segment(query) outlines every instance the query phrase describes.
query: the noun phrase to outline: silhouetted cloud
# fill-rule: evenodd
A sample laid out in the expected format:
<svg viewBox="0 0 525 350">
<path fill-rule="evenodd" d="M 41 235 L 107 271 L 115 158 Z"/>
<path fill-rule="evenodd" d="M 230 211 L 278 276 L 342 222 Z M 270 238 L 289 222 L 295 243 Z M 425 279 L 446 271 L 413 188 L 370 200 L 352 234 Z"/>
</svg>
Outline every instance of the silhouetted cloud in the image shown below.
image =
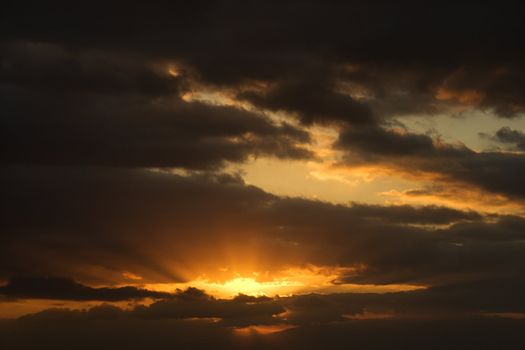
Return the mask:
<svg viewBox="0 0 525 350">
<path fill-rule="evenodd" d="M 240 99 L 245 99 L 260 107 L 276 111 L 285 111 L 291 113 L 297 113 L 299 118 L 303 123 L 310 124 L 314 122 L 335 121 L 359 124 L 369 124 L 374 122 L 374 117 L 372 112 L 368 106 L 355 100 L 350 96 L 335 91 L 330 81 L 322 81 L 327 77 L 322 77 L 317 79 L 310 77 L 309 81 L 305 79 L 297 81 L 292 79 L 279 83 L 277 87 L 261 95 L 253 92 L 246 92 L 239 95 Z"/>
<path fill-rule="evenodd" d="M 417 291 L 380 294 L 343 294 L 321 295 L 313 294 L 270 299 L 254 303 L 249 301 L 216 299 L 192 288 L 177 293 L 168 299 L 146 306 L 140 306 L 127 310 L 105 304 L 85 310 L 51 309 L 19 318 L 0 322 L 1 342 L 13 348 L 25 348 L 37 340 L 40 347 L 63 347 L 77 342 L 85 333 L 91 335 L 77 346 L 106 348 L 110 339 L 133 349 L 139 339 L 147 339 L 149 346 L 156 345 L 160 347 L 189 344 L 201 346 L 213 339 L 214 348 L 236 348 L 272 346 L 278 348 L 319 348 L 319 340 L 323 339 L 322 346 L 337 348 L 357 345 L 366 349 L 403 344 L 408 348 L 426 347 L 438 349 L 445 347 L 455 349 L 497 348 L 504 340 L 513 346 L 520 346 L 523 342 L 520 335 L 524 320 L 511 317 L 525 311 L 525 306 L 518 293 L 523 292 L 524 285 L 515 281 L 496 280 L 478 283 L 453 285 Z M 287 330 L 263 335 L 255 333 L 236 334 L 238 327 L 271 325 L 291 328 Z M 102 326 L 111 330 L 104 332 Z M 31 334 L 31 343 L 26 339 Z M 352 334 L 350 344 L 348 338 Z"/>
<path fill-rule="evenodd" d="M 108 304 L 81 310 L 51 309 L 16 320 L 0 321 L 0 348 L 215 348 L 377 348 L 438 349 L 523 348 L 523 321 L 483 316 L 488 313 L 524 313 L 524 216 L 487 213 L 436 206 L 348 204 L 340 205 L 305 198 L 279 196 L 243 182 L 242 176 L 220 173 L 256 157 L 315 161 L 324 153 L 340 167 L 369 165 L 391 169 L 399 175 L 426 181 L 423 189 L 406 189 L 406 196 L 439 195 L 449 187 L 524 203 L 525 137 L 522 130 L 501 128 L 488 137 L 500 148 L 481 152 L 458 142 L 452 145 L 433 133 L 421 134 L 406 130 L 398 118 L 463 114 L 477 118 L 471 111 L 486 112 L 498 118 L 522 118 L 525 111 L 525 57 L 521 3 L 516 1 L 493 3 L 419 1 L 371 2 L 197 0 L 189 2 L 47 2 L 5 4 L 0 15 L 1 195 L 0 250 L 0 293 L 5 300 L 40 299 L 113 302 L 149 298 L 158 299 L 151 304 L 127 309 Z M 169 294 L 125 285 L 134 275 L 140 283 L 186 282 L 235 262 L 242 268 L 272 273 L 287 268 L 313 265 L 338 270 L 333 284 L 424 284 L 430 289 L 386 294 L 305 295 L 274 298 L 240 295 L 230 300 L 218 299 L 195 287 Z M 234 330 L 247 326 L 277 326 L 281 323 L 294 328 L 279 333 L 243 338 Z M 316 133 L 319 124 L 339 136 L 330 150 Z M 352 320 L 353 315 L 364 318 L 371 312 L 396 314 L 393 320 Z M 465 193 L 451 191 L 457 203 Z"/>
<path fill-rule="evenodd" d="M 229 175 L 197 175 L 185 176 L 148 171 L 113 169 L 61 167 L 8 167 L 1 174 L 3 198 L 9 205 L 4 212 L 5 218 L 2 222 L 2 275 L 9 276 L 24 274 L 77 276 L 81 281 L 123 282 L 122 272 L 130 271 L 154 282 L 175 282 L 195 278 L 207 267 L 228 262 L 229 249 L 238 249 L 239 256 L 257 254 L 265 269 L 277 271 L 285 266 L 309 264 L 348 267 L 353 269 L 353 283 L 422 283 L 439 284 L 461 280 L 475 280 L 482 277 L 522 274 L 516 267 L 523 265 L 523 218 L 515 216 L 485 216 L 478 213 L 434 206 L 416 208 L 409 206 L 386 206 L 355 204 L 347 206 L 300 198 L 282 198 L 243 183 L 240 178 Z M 108 264 L 112 267 L 98 274 L 89 271 Z M 184 266 L 194 266 L 192 274 L 180 269 Z"/>
<path fill-rule="evenodd" d="M 494 140 L 503 144 L 511 145 L 513 147 L 518 150 L 525 151 L 525 134 L 518 130 L 514 130 L 508 127 L 503 127 L 496 132 L 493 138 Z"/>
<path fill-rule="evenodd" d="M 346 153 L 343 162 L 349 165 L 356 164 L 373 164 L 396 168 L 408 173 L 415 173 L 419 172 L 437 175 L 445 182 L 457 181 L 472 185 L 483 190 L 504 194 L 509 197 L 523 198 L 525 194 L 521 185 L 521 175 L 525 169 L 525 156 L 518 154 L 495 152 L 476 152 L 461 144 L 448 144 L 428 135 L 419 134 L 389 130 L 382 127 L 371 127 L 367 128 L 348 128 L 341 132 L 334 146 Z"/>
<path fill-rule="evenodd" d="M 3 112 L 5 116 L 2 120 L 2 146 L 11 151 L 2 153 L 3 163 L 74 164 L 79 165 L 90 164 L 127 167 L 163 167 L 218 168 L 227 161 L 240 162 L 251 156 L 273 156 L 285 159 L 305 159 L 313 156 L 304 146 L 310 142 L 308 133 L 285 122 L 275 123 L 263 114 L 229 106 L 217 106 L 196 102 L 187 102 L 180 97 L 184 79 L 172 76 L 163 68 L 129 58 L 98 52 L 78 52 L 54 45 L 25 43 L 7 47 L 8 54 L 2 67 L 5 78 L 1 87 Z"/>
<path fill-rule="evenodd" d="M 154 298 L 164 298 L 170 296 L 170 293 L 156 292 L 130 286 L 114 288 L 95 288 L 80 284 L 71 279 L 63 278 L 39 277 L 14 277 L 5 285 L 0 287 L 0 295 L 14 299 L 48 299 L 67 300 L 84 301 L 88 300 L 107 301 L 118 301 L 135 299 Z"/>
</svg>

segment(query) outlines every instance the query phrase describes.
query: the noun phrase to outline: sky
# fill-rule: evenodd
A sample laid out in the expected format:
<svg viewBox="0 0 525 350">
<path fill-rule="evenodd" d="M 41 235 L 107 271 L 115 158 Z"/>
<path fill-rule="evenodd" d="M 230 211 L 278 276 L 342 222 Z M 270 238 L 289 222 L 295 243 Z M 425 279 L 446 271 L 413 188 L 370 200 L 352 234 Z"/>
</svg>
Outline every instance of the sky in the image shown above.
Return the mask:
<svg viewBox="0 0 525 350">
<path fill-rule="evenodd" d="M 518 2 L 356 1 L 194 1 L 97 1 L 8 3 L 0 15 L 0 118 L 2 218 L 0 222 L 0 349 L 101 349 L 118 348 L 275 349 L 501 349 L 524 348 L 522 333 L 525 322 L 525 77 L 524 24 Z"/>
</svg>

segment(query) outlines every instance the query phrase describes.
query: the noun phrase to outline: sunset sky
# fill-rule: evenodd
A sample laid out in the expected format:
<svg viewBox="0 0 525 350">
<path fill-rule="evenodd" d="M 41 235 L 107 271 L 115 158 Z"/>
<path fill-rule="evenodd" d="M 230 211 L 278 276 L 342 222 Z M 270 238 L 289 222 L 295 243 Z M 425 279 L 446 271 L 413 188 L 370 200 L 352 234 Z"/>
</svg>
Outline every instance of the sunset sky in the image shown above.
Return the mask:
<svg viewBox="0 0 525 350">
<path fill-rule="evenodd" d="M 236 348 L 329 349 L 525 349 L 525 217 L 525 24 L 519 2 L 351 1 L 196 1 L 48 1 L 4 4 L 0 14 L 0 106 L 1 116 L 0 345 L 1 349 L 165 349 Z"/>
</svg>

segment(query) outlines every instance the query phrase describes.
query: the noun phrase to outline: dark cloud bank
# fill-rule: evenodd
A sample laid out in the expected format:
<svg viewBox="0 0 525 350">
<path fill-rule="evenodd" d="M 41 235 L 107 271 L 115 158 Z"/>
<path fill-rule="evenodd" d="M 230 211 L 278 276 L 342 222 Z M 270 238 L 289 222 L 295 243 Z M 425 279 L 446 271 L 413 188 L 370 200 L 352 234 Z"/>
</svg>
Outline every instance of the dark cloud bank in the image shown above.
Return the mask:
<svg viewBox="0 0 525 350">
<path fill-rule="evenodd" d="M 130 310 L 124 310 L 107 304 L 84 310 L 51 309 L 38 313 L 0 322 L 1 344 L 14 349 L 33 348 L 35 343 L 41 348 L 65 348 L 69 346 L 84 349 L 113 347 L 117 344 L 128 348 L 157 347 L 162 349 L 174 346 L 197 348 L 257 348 L 310 349 L 359 347 L 365 349 L 385 348 L 399 343 L 405 348 L 460 349 L 499 348 L 503 344 L 510 349 L 517 349 L 524 345 L 520 332 L 524 324 L 524 320 L 477 314 L 479 306 L 486 312 L 501 312 L 518 307 L 523 308 L 523 303 L 501 302 L 501 297 L 507 295 L 509 286 L 502 284 L 502 289 L 492 288 L 495 299 L 479 299 L 476 291 L 479 286 L 467 285 L 412 292 L 396 293 L 382 295 L 372 294 L 308 295 L 282 298 L 249 298 L 241 295 L 231 300 L 215 299 L 196 289 L 180 291 L 169 298 L 147 306 L 137 306 Z M 278 333 L 263 335 L 252 333 L 240 334 L 235 330 L 250 325 L 271 325 L 276 324 L 296 327 Z M 388 310 L 395 318 L 383 319 L 353 320 L 349 318 L 363 314 L 365 309 L 380 311 Z"/>
<path fill-rule="evenodd" d="M 131 271 L 145 277 L 147 281 L 183 281 L 184 277 L 179 274 L 179 266 L 212 267 L 228 260 L 228 245 L 239 249 L 238 254 L 257 254 L 267 269 L 278 270 L 288 265 L 303 265 L 308 264 L 359 267 L 352 275 L 344 276 L 345 281 L 364 283 L 422 283 L 441 284 L 459 280 L 523 275 L 523 240 L 525 221 L 519 216 L 489 215 L 434 206 L 416 208 L 408 206 L 375 206 L 359 204 L 345 206 L 298 198 L 281 198 L 244 184 L 240 178 L 229 175 L 201 175 L 185 176 L 140 170 L 105 169 L 85 167 L 5 167 L 1 177 L 3 200 L 10 204 L 4 208 L 2 222 L 1 273 L 3 277 L 28 274 L 78 276 L 81 280 L 101 283 L 120 282 L 124 271 Z M 95 270 L 102 265 L 105 270 Z"/>
<path fill-rule="evenodd" d="M 1 175 L 0 278 L 9 282 L 0 288 L 3 300 L 40 299 L 117 301 L 156 298 L 155 304 L 126 311 L 108 304 L 85 311 L 52 310 L 0 323 L 0 347 L 8 349 L 47 348 L 350 348 L 456 349 L 523 348 L 523 320 L 479 316 L 483 313 L 523 313 L 525 219 L 521 217 L 478 213 L 434 206 L 418 208 L 407 206 L 336 205 L 299 198 L 281 198 L 244 183 L 240 177 L 215 173 L 229 162 L 240 163 L 251 157 L 266 156 L 287 159 L 312 159 L 308 126 L 315 124 L 334 126 L 340 135 L 333 147 L 345 154 L 344 165 L 378 164 L 413 173 L 432 173 L 445 184 L 460 183 L 522 201 L 525 196 L 522 178 L 525 171 L 523 153 L 476 152 L 463 145 L 441 144 L 435 137 L 391 130 L 395 117 L 455 112 L 467 108 L 493 113 L 499 118 L 520 118 L 525 110 L 523 23 L 519 2 L 492 3 L 399 1 L 393 2 L 260 1 L 176 2 L 69 2 L 9 3 L 2 9 L 0 24 Z M 256 250 L 270 271 L 286 266 L 312 264 L 354 268 L 333 283 L 409 283 L 430 285 L 428 290 L 389 294 L 308 295 L 268 300 L 242 296 L 230 301 L 219 300 L 193 289 L 168 295 L 133 287 L 89 287 L 91 283 L 111 285 L 122 282 L 122 272 L 131 270 L 149 282 L 185 281 L 184 265 L 205 269 L 227 258 L 226 243 L 251 257 Z M 254 108 L 218 105 L 183 99 L 197 85 L 225 92 Z M 232 334 L 231 327 L 284 322 L 299 327 L 276 334 L 243 338 Z M 523 151 L 523 131 L 502 128 L 490 138 L 513 151 Z M 385 320 L 347 320 L 342 315 L 361 315 L 365 310 L 394 311 L 396 318 Z M 148 171 L 144 167 L 210 171 L 184 176 Z M 268 116 L 267 111 L 290 113 L 290 120 L 277 122 Z M 287 310 L 293 311 L 287 321 L 272 316 Z M 171 63 L 177 68 L 177 74 L 167 74 Z M 221 318 L 216 323 L 201 318 Z"/>
<path fill-rule="evenodd" d="M 442 207 L 378 206 L 355 204 L 349 207 L 296 198 L 280 198 L 244 184 L 240 178 L 224 175 L 203 175 L 183 176 L 136 170 L 64 167 L 15 167 L 5 167 L 2 177 L 2 196 L 9 205 L 2 219 L 2 277 L 10 281 L 0 289 L 4 301 L 30 299 L 113 301 L 156 299 L 154 304 L 128 311 L 109 305 L 82 311 L 52 310 L 1 323 L 2 341 L 10 348 L 33 348 L 36 338 L 42 346 L 65 348 L 91 333 L 88 341 L 77 346 L 104 348 L 113 342 L 135 346 L 144 344 L 206 347 L 209 341 L 227 347 L 286 346 L 320 348 L 319 341 L 343 347 L 354 343 L 373 348 L 384 346 L 386 338 L 416 348 L 428 343 L 436 349 L 455 339 L 451 348 L 475 348 L 482 344 L 492 347 L 505 340 L 520 345 L 517 330 L 524 325 L 521 320 L 490 316 L 496 314 L 525 312 L 523 301 L 523 236 L 525 220 L 512 216 L 489 216 Z M 123 280 L 120 272 L 130 270 L 152 281 L 180 281 L 176 267 L 180 263 L 211 264 L 222 259 L 221 242 L 224 236 L 244 247 L 256 245 L 260 259 L 268 259 L 267 268 L 279 268 L 286 265 L 312 263 L 321 265 L 364 266 L 351 273 L 341 275 L 335 283 L 424 283 L 433 286 L 427 290 L 384 294 L 309 295 L 274 299 L 240 296 L 232 300 L 219 300 L 193 289 L 169 295 L 133 287 L 95 288 L 64 278 L 35 278 L 30 275 L 69 275 L 87 281 L 111 283 Z M 285 324 L 298 327 L 281 333 L 244 338 L 232 329 L 239 326 Z M 383 320 L 350 320 L 346 318 L 370 311 L 393 313 L 395 318 Z M 94 266 L 109 266 L 106 275 L 89 275 Z M 274 317 L 286 311 L 292 312 L 284 318 Z"/>
<path fill-rule="evenodd" d="M 88 301 L 92 300 L 103 301 L 118 301 L 136 299 L 170 297 L 169 293 L 154 292 L 134 287 L 130 287 L 106 288 L 108 287 L 96 288 L 86 286 L 67 278 L 56 278 L 46 277 L 42 278 L 28 277 L 16 277 L 8 281 L 6 285 L 0 286 L 0 295 L 10 299 L 50 299 L 80 301 Z"/>
<path fill-rule="evenodd" d="M 311 139 L 306 129 L 283 122 L 274 122 L 264 115 L 264 111 L 284 111 L 296 116 L 305 126 L 314 123 L 335 125 L 341 129 L 340 140 L 334 148 L 353 153 L 362 151 L 365 158 L 372 154 L 374 163 L 401 163 L 405 155 L 424 157 L 429 152 L 435 156 L 425 160 L 424 170 L 438 172 L 448 179 L 458 180 L 482 189 L 511 197 L 523 197 L 522 187 L 515 175 L 523 172 L 523 154 L 478 153 L 464 149 L 453 157 L 451 153 L 432 150 L 432 140 L 424 135 L 392 135 L 383 127 L 394 117 L 417 114 L 454 113 L 461 106 L 491 112 L 502 118 L 519 118 L 524 110 L 525 74 L 521 35 L 523 27 L 516 1 L 504 4 L 438 3 L 422 4 L 410 1 L 376 3 L 272 2 L 213 1 L 183 4 L 163 2 L 148 6 L 133 2 L 124 5 L 51 3 L 28 6 L 8 5 L 2 15 L 1 103 L 3 116 L 1 137 L 2 161 L 9 164 L 96 165 L 126 167 L 183 167 L 193 169 L 218 169 L 227 162 L 241 162 L 251 157 L 266 156 L 288 159 L 311 159 L 314 155 L 306 148 Z M 252 103 L 258 111 L 186 101 L 181 96 L 192 91 L 194 81 L 216 89 L 229 90 L 239 100 Z M 522 149 L 522 131 L 507 132 L 503 128 L 497 135 L 498 140 Z M 166 72 L 169 62 L 177 64 L 179 75 L 174 77 Z M 253 90 L 245 87 L 262 83 L 265 88 Z M 373 150 L 360 143 L 363 138 L 373 145 Z M 452 157 L 453 168 L 441 168 Z M 404 162 L 409 171 L 419 166 Z"/>
</svg>

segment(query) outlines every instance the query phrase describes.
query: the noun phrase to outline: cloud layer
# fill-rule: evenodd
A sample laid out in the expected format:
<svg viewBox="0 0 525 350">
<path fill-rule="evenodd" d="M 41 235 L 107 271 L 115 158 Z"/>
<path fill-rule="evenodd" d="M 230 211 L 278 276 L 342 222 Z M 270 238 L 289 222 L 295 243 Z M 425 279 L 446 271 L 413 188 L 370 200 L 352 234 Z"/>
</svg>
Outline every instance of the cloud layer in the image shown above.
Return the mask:
<svg viewBox="0 0 525 350">
<path fill-rule="evenodd" d="M 61 167 L 11 167 L 5 169 L 2 175 L 3 197 L 10 205 L 3 220 L 2 273 L 5 277 L 18 274 L 36 273 L 47 275 L 81 276 L 85 280 L 122 282 L 124 271 L 130 271 L 152 281 L 176 282 L 194 278 L 208 268 L 227 267 L 277 271 L 291 265 L 341 266 L 355 269 L 345 280 L 362 283 L 442 283 L 458 280 L 507 276 L 521 276 L 523 263 L 523 233 L 525 221 L 517 216 L 485 216 L 478 213 L 433 206 L 418 208 L 407 206 L 336 205 L 302 198 L 281 198 L 243 183 L 241 179 L 227 175 L 199 175 L 185 176 L 138 170 Z M 231 249 L 235 249 L 240 263 L 231 260 Z"/>
<path fill-rule="evenodd" d="M 0 13 L 0 194 L 2 205 L 0 225 L 0 309 L 19 303 L 49 300 L 54 303 L 92 303 L 84 309 L 49 309 L 12 320 L 0 320 L 0 348 L 175 348 L 397 348 L 522 348 L 525 263 L 525 131 L 519 124 L 525 112 L 524 22 L 518 1 L 501 3 L 441 2 L 224 1 L 186 2 L 70 2 L 10 3 Z M 371 187 L 370 201 L 337 204 L 311 198 L 279 196 L 243 179 L 249 165 L 278 185 L 288 181 L 256 167 L 258 158 L 295 166 L 326 171 L 319 181 L 342 182 L 368 167 L 371 178 L 357 180 L 352 193 Z M 417 290 L 381 294 L 373 293 L 311 294 L 312 282 L 301 295 L 277 296 L 243 295 L 225 300 L 197 288 L 169 289 L 170 283 L 190 283 L 205 279 L 218 283 L 249 275 L 260 283 L 271 281 L 294 269 L 329 278 L 328 286 L 425 286 Z M 380 195 L 375 172 L 390 175 L 387 192 L 430 199 L 418 206 L 374 200 Z M 473 130 L 413 131 L 422 119 L 440 124 L 439 115 L 459 118 Z M 491 118 L 487 125 L 478 126 L 480 113 Z M 147 288 L 161 284 L 170 291 L 160 292 Z M 444 197 L 456 207 L 440 206 Z M 409 189 L 399 178 L 417 184 Z"/>
</svg>

